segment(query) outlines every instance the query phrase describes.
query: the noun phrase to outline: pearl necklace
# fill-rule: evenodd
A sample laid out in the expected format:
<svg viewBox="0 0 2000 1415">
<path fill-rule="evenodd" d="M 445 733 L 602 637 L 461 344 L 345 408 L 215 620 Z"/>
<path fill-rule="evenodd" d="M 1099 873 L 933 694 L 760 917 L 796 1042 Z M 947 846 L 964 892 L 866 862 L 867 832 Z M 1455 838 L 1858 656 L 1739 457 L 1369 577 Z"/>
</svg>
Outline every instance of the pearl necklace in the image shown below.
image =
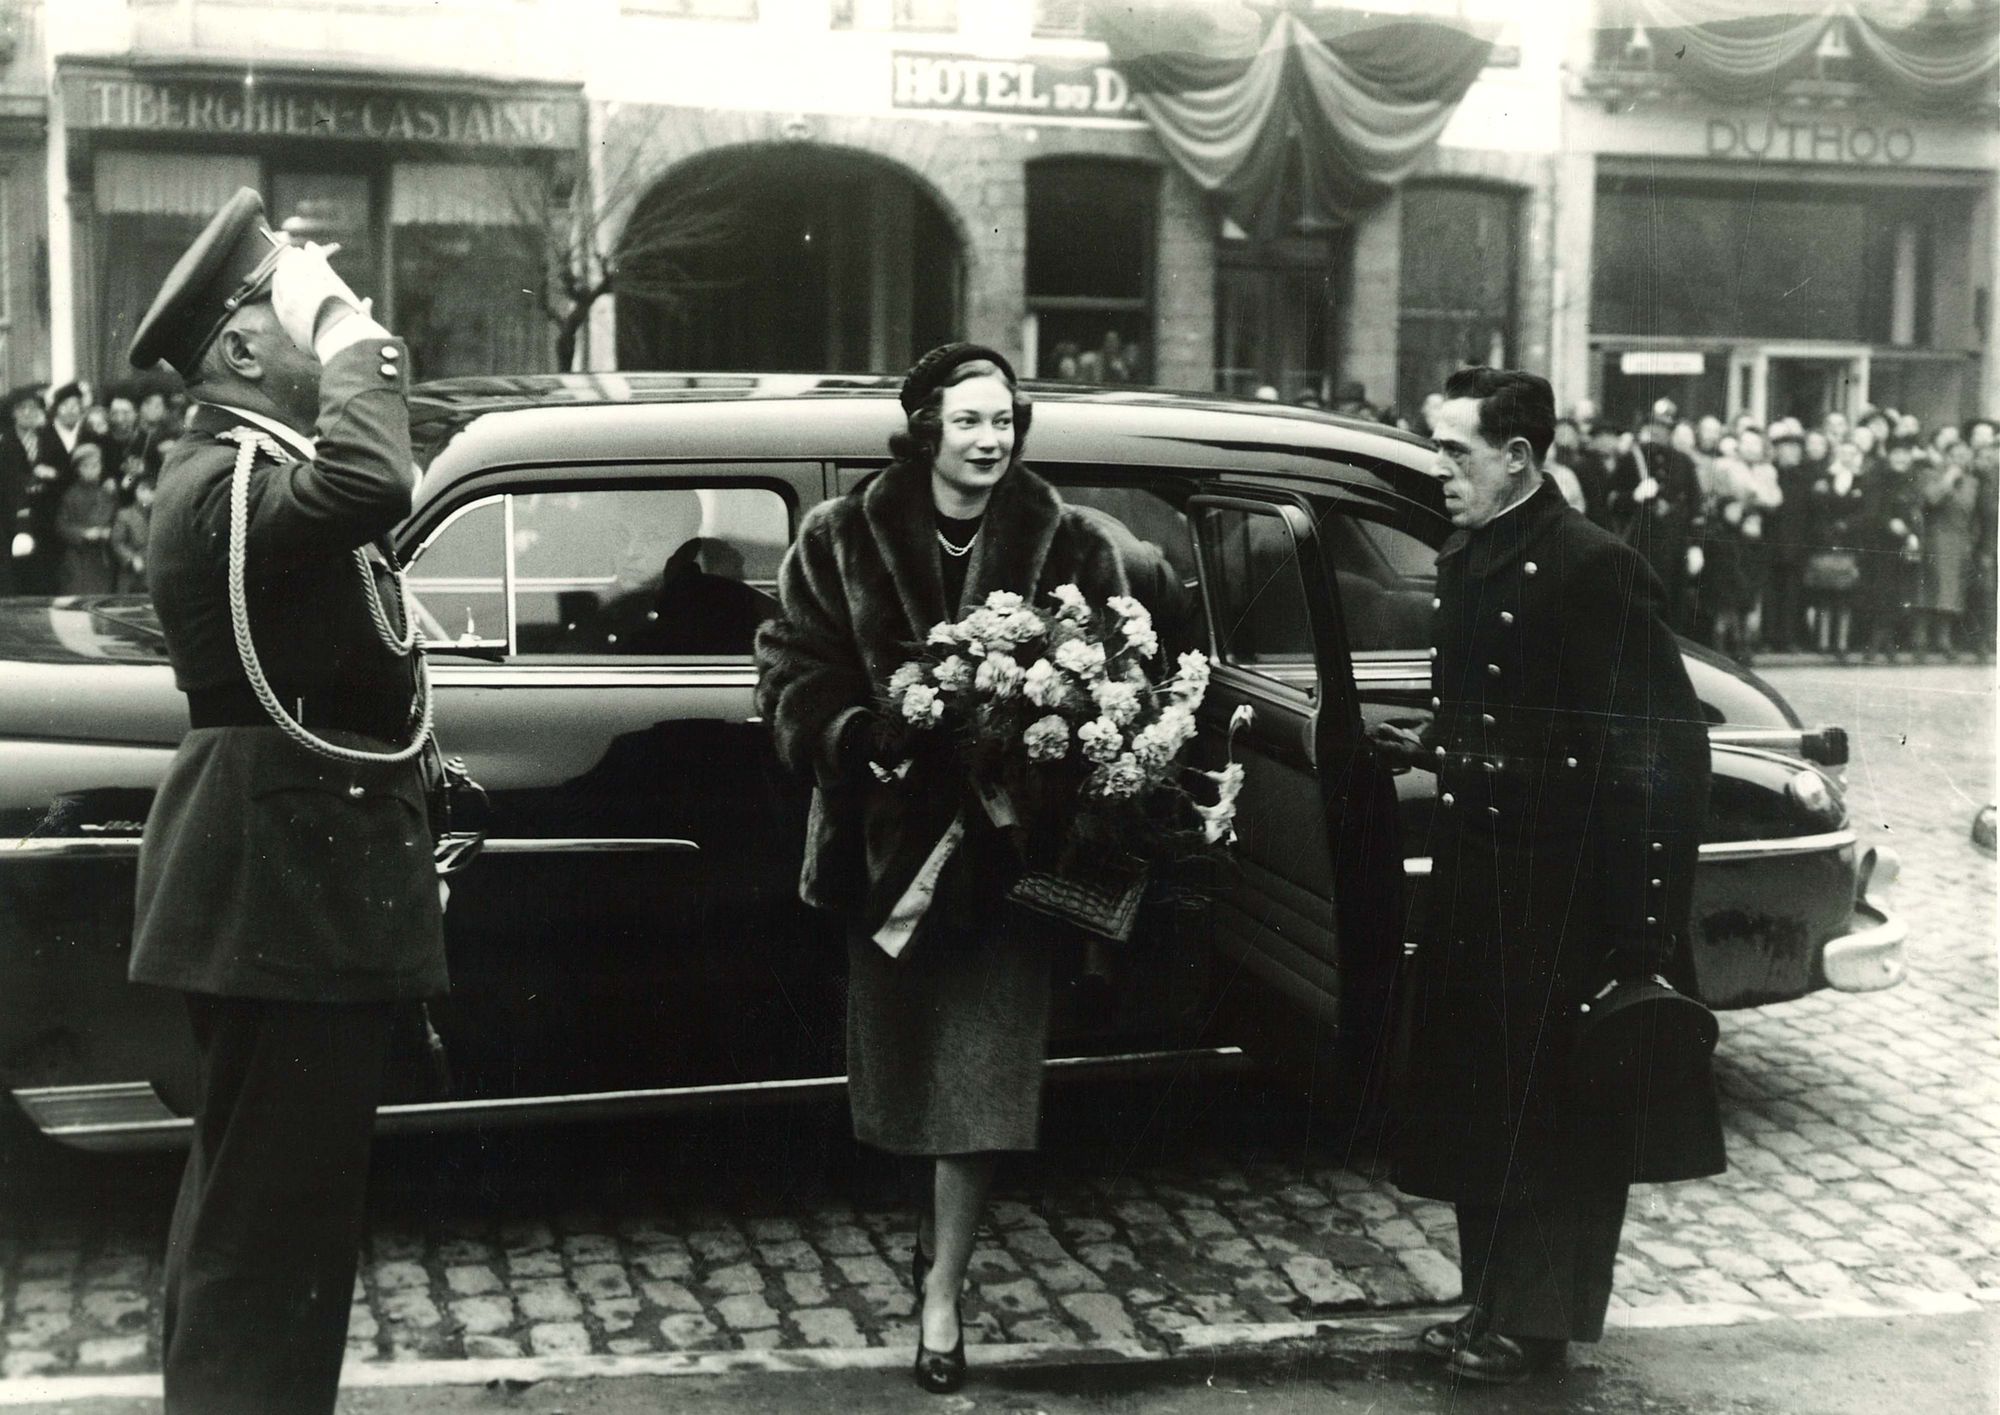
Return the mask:
<svg viewBox="0 0 2000 1415">
<path fill-rule="evenodd" d="M 954 558 L 963 558 L 970 553 L 979 536 L 976 529 L 971 538 L 962 546 L 956 545 L 945 536 L 941 529 L 935 531 L 938 542 L 945 552 Z"/>
</svg>

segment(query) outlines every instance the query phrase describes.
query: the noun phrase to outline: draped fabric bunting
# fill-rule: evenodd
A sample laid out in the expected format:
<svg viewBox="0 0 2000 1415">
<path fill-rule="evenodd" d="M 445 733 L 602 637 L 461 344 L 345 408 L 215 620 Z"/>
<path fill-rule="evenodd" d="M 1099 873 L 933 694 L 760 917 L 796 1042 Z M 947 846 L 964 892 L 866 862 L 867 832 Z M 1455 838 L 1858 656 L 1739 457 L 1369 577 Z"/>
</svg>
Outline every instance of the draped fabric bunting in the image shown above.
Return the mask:
<svg viewBox="0 0 2000 1415">
<path fill-rule="evenodd" d="M 1343 11 L 1308 11 L 1208 0 L 1096 0 L 1091 19 L 1131 86 L 1135 101 L 1174 160 L 1240 227 L 1267 238 L 1285 233 L 1295 220 L 1322 227 L 1349 223 L 1409 174 L 1436 139 L 1491 54 L 1492 37 L 1434 21 Z"/>
<path fill-rule="evenodd" d="M 1947 9 L 1881 0 L 1815 0 L 1788 4 L 1781 0 L 1626 0 L 1607 8 L 1606 19 L 1646 28 L 1657 71 L 1679 74 L 1705 93 L 1730 101 L 1770 100 L 1790 80 L 1807 75 L 1829 26 L 1843 22 L 1851 53 L 1862 77 L 1884 95 L 1916 108 L 1941 111 L 1994 101 L 2000 77 L 2000 2 L 1981 0 Z"/>
</svg>

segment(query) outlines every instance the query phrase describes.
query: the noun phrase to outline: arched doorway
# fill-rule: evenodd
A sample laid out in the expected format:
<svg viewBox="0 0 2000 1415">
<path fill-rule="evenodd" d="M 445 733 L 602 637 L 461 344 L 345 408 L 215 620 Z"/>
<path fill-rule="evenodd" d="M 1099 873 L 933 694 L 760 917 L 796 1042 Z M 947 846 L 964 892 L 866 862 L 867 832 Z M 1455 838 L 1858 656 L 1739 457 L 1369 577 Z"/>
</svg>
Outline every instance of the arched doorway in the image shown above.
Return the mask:
<svg viewBox="0 0 2000 1415">
<path fill-rule="evenodd" d="M 898 370 L 923 351 L 959 334 L 964 259 L 951 220 L 915 180 L 885 161 L 850 151 L 785 145 L 736 148 L 697 157 L 672 171 L 639 202 L 621 243 L 621 261 L 644 267 L 639 278 L 620 282 L 617 304 L 618 363 L 621 368 L 785 372 Z M 646 250 L 647 235 L 695 204 L 716 210 L 720 235 L 656 257 Z"/>
</svg>

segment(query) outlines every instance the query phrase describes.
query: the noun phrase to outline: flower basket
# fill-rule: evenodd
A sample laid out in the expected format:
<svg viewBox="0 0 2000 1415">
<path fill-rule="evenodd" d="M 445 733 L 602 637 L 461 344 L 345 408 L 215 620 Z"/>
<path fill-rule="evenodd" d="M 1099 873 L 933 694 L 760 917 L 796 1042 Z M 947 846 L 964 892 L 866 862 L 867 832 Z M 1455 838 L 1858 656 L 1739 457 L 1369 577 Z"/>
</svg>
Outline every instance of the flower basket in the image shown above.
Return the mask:
<svg viewBox="0 0 2000 1415">
<path fill-rule="evenodd" d="M 1148 879 L 1146 866 L 1136 862 L 1128 870 L 1105 869 L 1083 876 L 1036 870 L 1023 874 L 1009 891 L 1009 899 L 1024 909 L 1071 925 L 1114 943 L 1130 942 Z"/>
</svg>

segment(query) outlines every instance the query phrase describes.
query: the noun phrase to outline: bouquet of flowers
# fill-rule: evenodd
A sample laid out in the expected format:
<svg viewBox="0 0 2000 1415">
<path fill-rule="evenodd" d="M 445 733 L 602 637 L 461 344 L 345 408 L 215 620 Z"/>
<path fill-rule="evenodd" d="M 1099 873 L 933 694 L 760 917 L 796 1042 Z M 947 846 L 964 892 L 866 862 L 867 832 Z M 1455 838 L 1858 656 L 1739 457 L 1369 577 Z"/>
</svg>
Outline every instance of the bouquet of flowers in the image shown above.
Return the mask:
<svg viewBox="0 0 2000 1415">
<path fill-rule="evenodd" d="M 1170 677 L 1149 672 L 1161 651 L 1147 608 L 1127 595 L 1094 607 L 1074 584 L 1064 584 L 1042 610 L 1012 592 L 996 592 L 963 620 L 935 625 L 918 655 L 898 668 L 885 686 L 885 709 L 914 733 L 949 733 L 987 812 L 997 825 L 1016 827 L 1030 870 L 1014 891 L 1015 899 L 1120 939 L 1129 935 L 1149 863 L 1230 840 L 1241 767 L 1192 774 L 1215 784 L 1215 803 L 1197 803 L 1185 788 L 1180 756 L 1192 738 L 1211 669 L 1206 654 L 1183 653 Z"/>
</svg>

